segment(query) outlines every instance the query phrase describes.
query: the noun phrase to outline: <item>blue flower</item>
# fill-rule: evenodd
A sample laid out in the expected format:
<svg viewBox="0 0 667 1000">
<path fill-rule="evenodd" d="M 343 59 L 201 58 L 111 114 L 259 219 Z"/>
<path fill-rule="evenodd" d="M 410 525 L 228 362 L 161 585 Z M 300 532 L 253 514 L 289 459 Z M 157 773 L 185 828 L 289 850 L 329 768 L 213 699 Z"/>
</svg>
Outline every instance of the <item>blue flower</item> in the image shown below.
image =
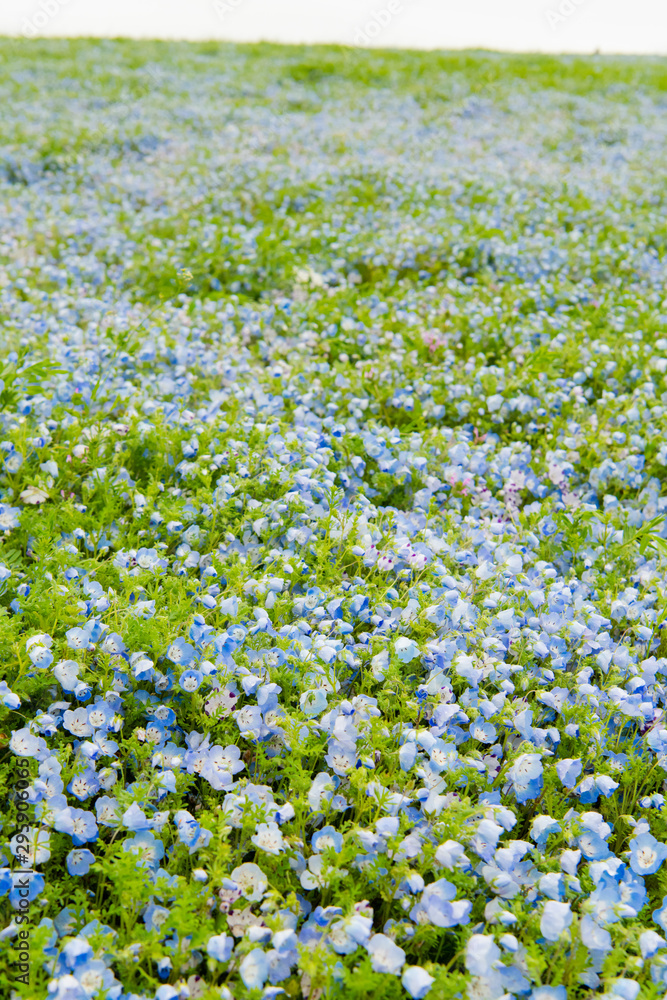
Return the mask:
<svg viewBox="0 0 667 1000">
<path fill-rule="evenodd" d="M 73 649 L 87 649 L 91 641 L 91 632 L 88 626 L 84 627 L 75 627 L 68 629 L 65 635 L 69 647 Z"/>
<path fill-rule="evenodd" d="M 142 916 L 147 930 L 152 931 L 154 930 L 159 931 L 165 921 L 169 916 L 169 910 L 165 907 L 151 901 L 144 911 Z"/>
<path fill-rule="evenodd" d="M 56 830 L 70 835 L 74 845 L 79 846 L 95 840 L 98 835 L 98 829 L 94 814 L 90 812 L 68 806 L 57 813 L 54 824 Z"/>
<path fill-rule="evenodd" d="M 228 961 L 231 956 L 234 945 L 234 941 L 232 937 L 224 933 L 209 938 L 207 945 L 207 952 L 209 956 L 219 962 L 224 963 Z"/>
<path fill-rule="evenodd" d="M 507 773 L 507 777 L 511 782 L 518 802 L 522 804 L 532 799 L 538 798 L 543 789 L 543 770 L 540 754 L 522 754 L 516 760 Z"/>
<path fill-rule="evenodd" d="M 17 871 L 13 873 L 12 880 L 13 884 L 9 892 L 9 900 L 12 907 L 24 912 L 27 903 L 33 902 L 44 891 L 45 883 L 44 877 L 40 873 L 34 872 L 23 873 Z"/>
<path fill-rule="evenodd" d="M 103 651 L 112 656 L 121 656 L 125 651 L 126 647 L 124 642 L 118 633 L 108 633 L 105 637 L 102 643 L 102 647 Z"/>
<path fill-rule="evenodd" d="M 241 734 L 251 739 L 260 739 L 268 734 L 268 730 L 263 720 L 261 709 L 257 706 L 248 705 L 232 713 L 233 715 Z"/>
<path fill-rule="evenodd" d="M 177 831 L 179 840 L 189 848 L 189 853 L 192 854 L 201 847 L 205 847 L 210 841 L 212 834 L 208 829 L 201 827 L 191 814 L 185 810 L 178 810 L 174 817 L 177 824 Z"/>
<path fill-rule="evenodd" d="M 97 775 L 93 767 L 88 767 L 86 770 L 75 775 L 67 787 L 68 791 L 80 801 L 84 801 L 99 790 L 100 786 Z"/>
<path fill-rule="evenodd" d="M 355 744 L 351 742 L 344 742 L 336 740 L 332 740 L 329 744 L 329 751 L 325 758 L 325 760 L 336 774 L 342 776 L 346 775 L 348 771 L 355 767 L 357 762 L 357 756 Z"/>
<path fill-rule="evenodd" d="M 201 671 L 197 669 L 190 669 L 183 672 L 179 679 L 179 685 L 183 691 L 190 693 L 195 692 L 201 684 L 203 679 L 203 675 Z"/>
<path fill-rule="evenodd" d="M 114 828 L 118 826 L 120 822 L 118 801 L 114 798 L 107 796 L 99 796 L 95 802 L 95 808 L 98 824 L 104 826 Z"/>
<path fill-rule="evenodd" d="M 540 923 L 540 929 L 542 934 L 547 941 L 554 942 L 558 941 L 571 924 L 573 919 L 573 915 L 571 911 L 568 903 L 549 900 L 544 905 L 543 911 Z"/>
<path fill-rule="evenodd" d="M 78 678 L 80 667 L 74 660 L 61 660 L 53 668 L 54 675 L 65 692 L 74 692 L 79 682 Z"/>
<path fill-rule="evenodd" d="M 653 930 L 647 930 L 640 935 L 639 942 L 643 960 L 653 957 L 658 951 L 667 948 L 667 941 Z"/>
<path fill-rule="evenodd" d="M 401 662 L 410 662 L 420 655 L 420 650 L 414 641 L 406 637 L 401 637 L 394 643 L 394 647 L 396 655 Z"/>
<path fill-rule="evenodd" d="M 475 976 L 488 976 L 494 965 L 500 958 L 500 950 L 491 936 L 479 934 L 473 934 L 469 939 L 466 946 L 465 964 L 468 971 Z"/>
<path fill-rule="evenodd" d="M 71 850 L 67 855 L 66 860 L 67 869 L 70 875 L 79 876 L 88 874 L 91 864 L 95 861 L 95 857 L 89 849 L 81 848 Z"/>
<path fill-rule="evenodd" d="M 256 989 L 264 987 L 269 971 L 269 965 L 267 957 L 264 951 L 260 948 L 255 948 L 247 954 L 241 963 L 239 971 L 242 981 L 247 989 Z"/>
<path fill-rule="evenodd" d="M 151 824 L 145 813 L 136 802 L 133 802 L 123 814 L 122 819 L 123 826 L 129 830 L 134 832 L 148 830 Z"/>
<path fill-rule="evenodd" d="M 0 503 L 0 530 L 6 533 L 19 526 L 19 519 L 21 512 L 20 508 L 10 506 L 4 503 Z"/>
<path fill-rule="evenodd" d="M 11 451 L 8 456 L 4 460 L 4 466 L 9 473 L 15 473 L 20 469 L 23 463 L 24 459 L 23 455 L 19 452 L 15 451 Z"/>
<path fill-rule="evenodd" d="M 393 975 L 398 975 L 404 965 L 406 956 L 404 950 L 397 946 L 393 940 L 384 934 L 380 933 L 371 937 L 366 947 L 371 960 L 371 965 L 374 971 L 386 973 Z"/>
<path fill-rule="evenodd" d="M 163 842 L 158 838 L 156 838 L 151 830 L 141 830 L 135 834 L 134 838 L 126 840 L 123 844 L 123 850 L 132 853 L 138 857 L 138 863 L 153 869 L 157 868 L 159 862 L 164 856 L 165 851 Z"/>
<path fill-rule="evenodd" d="M 480 821 L 477 826 L 476 831 L 470 843 L 471 848 L 484 860 L 489 862 L 493 856 L 499 838 L 503 832 L 503 828 L 492 820 L 486 819 Z"/>
<path fill-rule="evenodd" d="M 305 692 L 301 695 L 299 704 L 301 709 L 307 717 L 311 718 L 320 714 L 327 708 L 327 695 L 325 690 L 320 687 Z"/>
<path fill-rule="evenodd" d="M 431 923 L 439 927 L 451 927 L 469 922 L 473 904 L 466 900 L 455 900 L 456 892 L 456 887 L 445 879 L 441 879 L 432 883 L 425 888 L 416 911 L 425 914 Z"/>
<path fill-rule="evenodd" d="M 667 895 L 663 897 L 663 898 L 661 907 L 652 913 L 653 920 L 657 924 L 667 933 Z"/>
<path fill-rule="evenodd" d="M 337 853 L 341 852 L 343 844 L 343 837 L 341 833 L 332 826 L 325 826 L 313 834 L 311 841 L 313 851 L 318 852 L 328 849 L 332 849 Z"/>
<path fill-rule="evenodd" d="M 658 841 L 649 833 L 644 833 L 630 840 L 630 866 L 635 874 L 643 876 L 654 874 L 660 867 L 667 856 L 667 845 Z"/>
<path fill-rule="evenodd" d="M 580 924 L 580 934 L 582 942 L 585 946 L 593 951 L 606 952 L 611 950 L 612 944 L 611 934 L 597 922 L 592 915 L 586 914 L 582 918 Z"/>
<path fill-rule="evenodd" d="M 404 969 L 401 982 L 405 990 L 413 1000 L 422 1000 L 426 996 L 435 980 L 426 970 L 419 966 L 406 966 Z"/>
<path fill-rule="evenodd" d="M 611 856 L 611 852 L 606 842 L 594 832 L 586 832 L 579 837 L 577 842 L 584 856 L 588 860 L 597 861 L 602 860 Z"/>
<path fill-rule="evenodd" d="M 159 959 L 156 963 L 159 977 L 163 980 L 168 979 L 173 968 L 173 964 L 171 959 L 168 955 Z"/>
<path fill-rule="evenodd" d="M 550 835 L 560 832 L 561 828 L 560 823 L 550 816 L 541 815 L 534 818 L 531 828 L 530 836 L 536 843 L 539 848 L 544 848 Z"/>
<path fill-rule="evenodd" d="M 188 643 L 182 638 L 177 638 L 172 642 L 167 651 L 167 656 L 173 663 L 187 667 L 193 661 L 196 652 L 194 646 Z"/>
<path fill-rule="evenodd" d="M 582 772 L 583 766 L 581 759 L 562 759 L 556 763 L 556 771 L 560 780 L 566 788 L 570 789 L 574 788 L 578 779 Z"/>
<path fill-rule="evenodd" d="M 9 689 L 7 682 L 3 680 L 0 683 L 0 701 L 5 707 L 14 710 L 20 708 L 21 704 L 20 698 Z"/>
</svg>

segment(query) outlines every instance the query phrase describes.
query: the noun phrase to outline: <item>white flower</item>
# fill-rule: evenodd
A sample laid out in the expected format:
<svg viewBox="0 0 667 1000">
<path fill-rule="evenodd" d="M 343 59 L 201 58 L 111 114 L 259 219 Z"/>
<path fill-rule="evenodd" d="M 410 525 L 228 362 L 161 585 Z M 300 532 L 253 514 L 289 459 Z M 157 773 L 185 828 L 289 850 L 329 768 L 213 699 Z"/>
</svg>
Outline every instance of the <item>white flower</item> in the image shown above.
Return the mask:
<svg viewBox="0 0 667 1000">
<path fill-rule="evenodd" d="M 17 756 L 26 757 L 32 756 L 38 752 L 39 746 L 38 738 L 33 735 L 27 727 L 13 733 L 9 745 L 10 750 Z"/>
<path fill-rule="evenodd" d="M 277 855 L 284 850 L 284 843 L 282 835 L 278 825 L 274 822 L 268 823 L 258 823 L 256 829 L 256 834 L 251 838 L 251 842 L 257 847 L 265 852 Z"/>
<path fill-rule="evenodd" d="M 40 487 L 32 485 L 28 487 L 19 494 L 19 499 L 26 504 L 36 505 L 44 502 L 49 499 L 49 495 L 45 490 Z"/>
<path fill-rule="evenodd" d="M 231 878 L 239 887 L 245 898 L 251 901 L 259 901 L 263 896 L 268 886 L 268 881 L 266 877 L 259 867 L 255 863 L 246 862 L 233 870 L 231 874 Z"/>
</svg>

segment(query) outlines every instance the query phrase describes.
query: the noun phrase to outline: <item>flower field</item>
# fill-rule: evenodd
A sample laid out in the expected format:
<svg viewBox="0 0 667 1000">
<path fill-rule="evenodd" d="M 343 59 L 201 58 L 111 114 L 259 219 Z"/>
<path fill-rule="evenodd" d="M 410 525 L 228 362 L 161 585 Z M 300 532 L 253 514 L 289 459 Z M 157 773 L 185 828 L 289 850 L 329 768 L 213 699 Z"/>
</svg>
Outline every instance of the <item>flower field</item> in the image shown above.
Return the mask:
<svg viewBox="0 0 667 1000">
<path fill-rule="evenodd" d="M 667 993 L 667 286 L 667 67 L 663 61 L 361 52 L 350 50 L 109 41 L 4 42 L 0 41 L 3 114 L 0 147 L 0 780 L 0 995 L 15 1000 L 256 1000 L 260 998 L 642 1000 Z"/>
</svg>

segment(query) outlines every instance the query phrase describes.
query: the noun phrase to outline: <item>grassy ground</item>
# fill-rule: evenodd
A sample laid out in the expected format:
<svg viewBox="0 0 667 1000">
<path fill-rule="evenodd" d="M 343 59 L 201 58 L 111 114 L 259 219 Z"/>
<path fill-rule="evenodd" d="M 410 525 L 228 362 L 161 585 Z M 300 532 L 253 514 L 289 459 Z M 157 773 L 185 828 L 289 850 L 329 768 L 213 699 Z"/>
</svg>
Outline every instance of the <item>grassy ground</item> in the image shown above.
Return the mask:
<svg viewBox="0 0 667 1000">
<path fill-rule="evenodd" d="M 0 450 L 0 761 L 3 990 L 24 999 L 269 997 L 274 988 L 295 997 L 556 998 L 662 996 L 667 982 L 667 899 L 664 730 L 667 368 L 665 59 L 518 56 L 89 40 L 0 42 Z"/>
</svg>

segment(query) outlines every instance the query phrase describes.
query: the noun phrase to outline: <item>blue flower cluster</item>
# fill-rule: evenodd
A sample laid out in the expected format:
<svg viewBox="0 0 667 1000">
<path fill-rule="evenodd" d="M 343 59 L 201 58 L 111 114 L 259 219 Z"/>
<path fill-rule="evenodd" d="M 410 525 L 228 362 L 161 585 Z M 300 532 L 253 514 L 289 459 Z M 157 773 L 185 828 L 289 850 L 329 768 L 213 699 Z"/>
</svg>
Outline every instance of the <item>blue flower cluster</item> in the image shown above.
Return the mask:
<svg viewBox="0 0 667 1000">
<path fill-rule="evenodd" d="M 667 442 L 667 274 L 659 167 L 665 163 L 664 101 L 651 86 L 631 94 L 613 74 L 597 96 L 527 83 L 516 67 L 480 97 L 470 69 L 447 73 L 427 95 L 361 75 L 363 65 L 386 73 L 385 56 L 332 54 L 330 63 L 262 50 L 169 47 L 162 62 L 139 61 L 143 46 L 88 42 L 51 44 L 39 66 L 14 53 L 9 145 L 1 151 L 0 301 L 6 362 L 0 376 L 0 620 L 2 777 L 9 790 L 17 760 L 31 775 L 27 790 L 11 793 L 1 827 L 0 890 L 8 984 L 12 947 L 29 912 L 33 978 L 15 996 L 43 1000 L 153 1000 L 353 997 L 572 1000 L 595 992 L 610 1000 L 667 994 L 667 583 Z M 135 108 L 119 103 L 118 77 L 144 88 Z M 79 92 L 65 67 L 91 75 L 91 89 Z M 13 820 L 19 800 L 35 821 L 18 829 Z M 22 89 L 33 78 L 48 84 L 46 100 Z"/>
</svg>

